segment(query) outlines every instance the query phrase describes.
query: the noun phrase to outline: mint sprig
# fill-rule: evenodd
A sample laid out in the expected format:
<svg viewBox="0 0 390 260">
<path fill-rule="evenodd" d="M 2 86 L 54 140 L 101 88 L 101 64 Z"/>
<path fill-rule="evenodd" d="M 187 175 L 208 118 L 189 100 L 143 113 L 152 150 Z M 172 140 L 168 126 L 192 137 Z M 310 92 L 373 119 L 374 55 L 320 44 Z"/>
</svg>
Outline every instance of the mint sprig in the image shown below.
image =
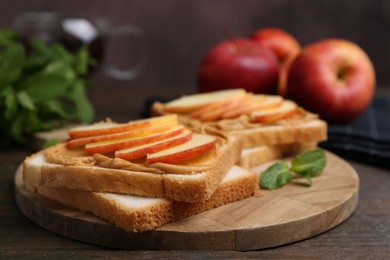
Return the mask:
<svg viewBox="0 0 390 260">
<path fill-rule="evenodd" d="M 264 189 L 276 189 L 290 182 L 293 178 L 292 173 L 294 172 L 308 180 L 309 187 L 312 185 L 312 178 L 321 174 L 325 167 L 327 162 L 326 157 L 324 150 L 320 148 L 316 148 L 316 149 L 304 152 L 300 154 L 293 158 L 290 168 L 286 162 L 277 162 L 270 166 L 265 171 L 261 173 L 260 180 L 260 187 Z"/>
<path fill-rule="evenodd" d="M 75 54 L 69 51 L 60 43 L 47 44 L 37 41 L 28 42 L 28 49 L 15 32 L 8 30 L 0 30 L 0 149 L 15 143 L 24 143 L 29 139 L 29 135 L 37 131 L 50 130 L 59 127 L 70 121 L 88 123 L 94 119 L 94 110 L 86 95 L 86 89 L 90 85 L 87 79 L 88 68 L 94 62 L 89 55 L 88 46 L 82 46 Z"/>
</svg>

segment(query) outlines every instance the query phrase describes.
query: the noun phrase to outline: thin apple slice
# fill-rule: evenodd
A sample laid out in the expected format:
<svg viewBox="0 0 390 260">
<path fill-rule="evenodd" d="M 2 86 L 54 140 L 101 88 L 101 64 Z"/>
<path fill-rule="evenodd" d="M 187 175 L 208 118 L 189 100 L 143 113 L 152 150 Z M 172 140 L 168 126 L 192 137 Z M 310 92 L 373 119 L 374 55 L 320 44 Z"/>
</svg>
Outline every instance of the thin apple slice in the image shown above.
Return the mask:
<svg viewBox="0 0 390 260">
<path fill-rule="evenodd" d="M 227 119 L 235 118 L 241 116 L 242 114 L 246 114 L 252 111 L 266 100 L 266 95 L 258 95 L 254 96 L 250 99 L 245 102 L 242 102 L 239 106 L 235 108 L 225 112 L 222 116 L 222 118 Z"/>
<path fill-rule="evenodd" d="M 143 137 L 157 133 L 172 130 L 178 126 L 177 122 L 169 123 L 168 124 L 149 127 L 119 133 L 103 135 L 87 137 L 80 138 L 74 139 L 69 140 L 66 144 L 67 148 L 71 149 L 89 144 L 93 143 L 97 143 L 118 140 L 124 140 L 122 139 L 130 140 L 136 138 Z"/>
<path fill-rule="evenodd" d="M 211 150 L 214 146 L 216 142 L 216 137 L 208 135 L 200 134 L 194 134 L 190 141 L 183 144 L 160 152 L 148 154 L 147 159 L 147 163 L 151 164 L 159 162 L 164 163 L 173 164 L 181 162 L 200 156 L 205 153 Z"/>
<path fill-rule="evenodd" d="M 227 90 L 224 90 L 212 92 L 196 94 L 181 97 L 165 104 L 165 109 L 167 112 L 180 113 L 188 113 L 193 111 L 213 102 L 221 100 L 234 96 L 242 96 L 246 94 L 246 91 L 243 89 L 231 89 Z"/>
<path fill-rule="evenodd" d="M 200 114 L 198 118 L 202 121 L 206 122 L 211 121 L 222 119 L 224 113 L 225 113 L 229 111 L 234 110 L 238 108 L 249 100 L 251 99 L 251 95 L 248 95 L 230 100 L 228 100 L 223 102 L 219 102 L 219 106 L 212 106 L 215 104 L 209 105 L 214 107 L 211 107 L 213 108 L 206 110 Z"/>
<path fill-rule="evenodd" d="M 107 153 L 128 148 L 134 147 L 146 144 L 153 143 L 177 136 L 184 132 L 185 130 L 184 126 L 175 126 L 175 127 L 166 131 L 160 132 L 156 132 L 153 134 L 136 138 L 120 139 L 113 140 L 101 142 L 87 144 L 85 147 L 85 151 L 87 154 L 100 153 Z"/>
<path fill-rule="evenodd" d="M 282 105 L 278 107 L 273 109 L 261 110 L 251 112 L 250 116 L 252 122 L 263 123 L 267 123 L 274 122 L 281 119 L 285 118 L 291 115 L 296 112 L 298 107 L 295 103 L 291 101 L 285 100 Z"/>
<path fill-rule="evenodd" d="M 177 122 L 177 115 L 171 114 L 172 115 L 167 115 L 145 119 L 132 121 L 124 124 L 110 123 L 101 123 L 95 124 L 88 126 L 75 128 L 68 131 L 69 136 L 72 138 L 79 138 L 95 136 L 111 134 L 129 131 L 138 129 L 146 127 L 155 126 L 165 124 L 172 122 Z"/>
<path fill-rule="evenodd" d="M 147 154 L 154 153 L 171 148 L 172 147 L 180 145 L 187 142 L 191 140 L 192 136 L 193 135 L 191 131 L 186 129 L 184 132 L 174 137 L 166 139 L 162 141 L 155 142 L 126 149 L 119 150 L 115 152 L 115 157 L 120 158 L 131 161 L 147 157 Z"/>
<path fill-rule="evenodd" d="M 201 108 L 196 110 L 191 113 L 191 117 L 196 118 L 200 118 L 206 114 L 211 113 L 218 113 L 223 110 L 227 106 L 231 106 L 243 99 L 250 99 L 253 95 L 252 93 L 248 93 L 244 95 L 238 95 L 225 98 L 225 99 L 212 102 L 206 105 Z"/>
<path fill-rule="evenodd" d="M 252 112 L 253 111 L 261 110 L 270 109 L 276 108 L 282 105 L 284 99 L 280 96 L 266 95 L 255 95 L 251 101 L 244 104 L 240 107 L 231 111 L 224 113 L 223 118 L 225 119 L 229 119 L 238 117 L 244 114 L 247 114 Z"/>
</svg>

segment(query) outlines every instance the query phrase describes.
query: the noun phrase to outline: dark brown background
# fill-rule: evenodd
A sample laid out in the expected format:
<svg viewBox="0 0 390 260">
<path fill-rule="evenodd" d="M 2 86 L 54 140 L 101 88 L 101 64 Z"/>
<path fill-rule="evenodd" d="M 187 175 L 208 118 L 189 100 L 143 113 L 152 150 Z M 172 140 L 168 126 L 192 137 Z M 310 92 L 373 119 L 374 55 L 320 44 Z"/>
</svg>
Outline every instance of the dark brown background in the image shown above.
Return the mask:
<svg viewBox="0 0 390 260">
<path fill-rule="evenodd" d="M 92 14 L 108 17 L 113 25 L 134 24 L 143 29 L 148 55 L 148 61 L 142 73 L 134 80 L 126 82 L 116 81 L 107 81 L 103 75 L 95 75 L 95 80 L 102 88 L 94 95 L 100 98 L 109 96 L 110 91 L 122 91 L 127 98 L 112 101 L 116 106 L 120 102 L 132 103 L 137 109 L 141 110 L 142 102 L 131 100 L 131 93 L 140 92 L 146 97 L 158 95 L 171 97 L 196 91 L 196 80 L 197 68 L 203 55 L 215 44 L 225 39 L 223 29 L 228 28 L 237 36 L 246 36 L 255 30 L 265 26 L 274 26 L 282 28 L 295 35 L 303 46 L 321 39 L 331 37 L 338 37 L 350 40 L 361 46 L 371 58 L 376 69 L 378 86 L 390 85 L 389 63 L 390 49 L 390 1 L 382 0 L 371 1 L 363 0 L 340 0 L 336 1 L 322 0 L 313 1 L 309 0 L 276 0 L 272 1 L 262 0 L 216 0 L 212 1 L 202 0 L 195 1 L 185 0 L 127 0 L 113 0 L 109 1 L 97 0 L 78 1 L 74 0 L 62 1 L 37 0 L 35 1 L 9 1 L 0 8 L 0 27 L 11 26 L 13 18 L 21 12 L 40 11 L 49 12 L 61 12 L 71 14 Z M 130 53 L 116 52 L 113 60 L 120 58 L 135 59 Z M 108 107 L 105 114 L 111 111 Z"/>
</svg>

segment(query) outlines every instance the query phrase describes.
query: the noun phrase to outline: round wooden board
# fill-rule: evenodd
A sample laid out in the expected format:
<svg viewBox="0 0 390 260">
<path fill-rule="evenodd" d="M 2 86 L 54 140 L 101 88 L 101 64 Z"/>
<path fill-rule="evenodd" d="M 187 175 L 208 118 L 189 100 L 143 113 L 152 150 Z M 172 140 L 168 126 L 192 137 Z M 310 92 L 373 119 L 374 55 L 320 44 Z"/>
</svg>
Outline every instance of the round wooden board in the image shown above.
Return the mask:
<svg viewBox="0 0 390 260">
<path fill-rule="evenodd" d="M 140 233 L 133 233 L 127 232 L 110 224 L 91 214 L 69 207 L 40 195 L 27 191 L 24 186 L 20 167 L 15 175 L 16 195 L 16 202 L 23 213 L 40 226 L 66 237 L 98 245 L 126 249 L 149 250 L 231 250 L 242 251 L 260 249 L 282 245 L 308 238 L 331 229 L 345 220 L 353 213 L 358 203 L 359 178 L 356 172 L 347 162 L 331 153 L 327 152 L 328 164 L 322 175 L 313 179 L 313 184 L 310 188 L 306 186 L 304 179 L 297 179 L 282 188 L 273 191 L 265 190 L 261 197 L 254 197 L 241 201 L 229 204 L 164 226 L 156 230 Z M 270 165 L 265 164 L 260 167 L 254 168 L 255 172 L 260 172 Z"/>
</svg>

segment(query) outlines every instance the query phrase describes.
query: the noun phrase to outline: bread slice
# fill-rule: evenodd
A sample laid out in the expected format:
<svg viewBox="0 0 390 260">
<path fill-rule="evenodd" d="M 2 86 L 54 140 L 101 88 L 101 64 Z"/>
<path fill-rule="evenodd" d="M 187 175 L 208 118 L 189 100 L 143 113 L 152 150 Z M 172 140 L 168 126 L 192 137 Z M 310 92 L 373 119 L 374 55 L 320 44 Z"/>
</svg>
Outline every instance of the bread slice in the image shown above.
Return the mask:
<svg viewBox="0 0 390 260">
<path fill-rule="evenodd" d="M 24 180 L 28 189 L 33 190 L 37 186 L 43 186 L 101 192 L 108 192 L 138 195 L 150 197 L 163 198 L 194 203 L 205 201 L 210 198 L 223 178 L 229 170 L 238 160 L 240 156 L 240 139 L 234 138 L 229 138 L 217 145 L 212 154 L 207 155 L 212 158 L 201 158 L 179 165 L 155 164 L 155 168 L 134 164 L 118 158 L 114 159 L 97 154 L 90 157 L 75 157 L 69 165 L 64 159 L 57 162 L 53 160 L 48 160 L 47 150 L 39 152 L 25 159 L 24 164 Z M 63 143 L 51 148 L 52 154 L 64 154 L 66 148 Z M 71 150 L 71 157 L 78 151 Z"/>
<path fill-rule="evenodd" d="M 315 143 L 292 143 L 279 145 L 269 146 L 260 146 L 252 148 L 246 148 L 241 151 L 241 157 L 237 164 L 242 167 L 250 169 L 261 164 L 288 156 L 292 155 L 308 150 L 315 148 L 318 144 L 314 142 Z"/>
<path fill-rule="evenodd" d="M 228 134 L 242 138 L 242 149 L 263 146 L 269 146 L 298 143 L 311 143 L 325 141 L 327 138 L 327 125 L 325 121 L 318 119 L 312 119 L 312 120 L 283 125 L 265 125 L 258 128 L 253 128 L 242 130 L 230 130 Z"/>
<path fill-rule="evenodd" d="M 178 114 L 178 119 L 180 123 L 196 130 L 204 128 L 212 128 L 238 138 L 242 139 L 242 149 L 264 146 L 271 146 L 298 143 L 318 143 L 327 139 L 327 122 L 317 118 L 317 116 L 300 108 L 296 117 L 286 120 L 280 120 L 273 123 L 265 124 L 251 123 L 248 115 L 243 115 L 239 118 L 219 120 L 212 122 L 203 122 L 198 119 L 190 117 L 190 114 Z M 156 101 L 151 108 L 152 115 L 165 115 L 170 113 L 166 110 L 166 105 Z"/>
<path fill-rule="evenodd" d="M 119 227 L 132 232 L 140 232 L 157 228 L 167 223 L 175 221 L 229 203 L 247 198 L 258 193 L 258 178 L 256 174 L 237 166 L 233 166 L 220 183 L 211 197 L 207 200 L 203 202 L 193 203 L 181 202 L 159 198 L 149 198 L 140 196 L 75 190 L 64 188 L 55 188 L 47 186 L 36 186 L 34 190 L 38 193 L 65 204 L 93 214 Z M 24 171 L 24 176 L 25 184 L 30 190 L 35 184 L 33 180 L 40 178 L 40 172 L 36 170 L 41 163 L 43 167 L 44 162 L 37 159 L 35 168 L 28 166 Z"/>
</svg>

